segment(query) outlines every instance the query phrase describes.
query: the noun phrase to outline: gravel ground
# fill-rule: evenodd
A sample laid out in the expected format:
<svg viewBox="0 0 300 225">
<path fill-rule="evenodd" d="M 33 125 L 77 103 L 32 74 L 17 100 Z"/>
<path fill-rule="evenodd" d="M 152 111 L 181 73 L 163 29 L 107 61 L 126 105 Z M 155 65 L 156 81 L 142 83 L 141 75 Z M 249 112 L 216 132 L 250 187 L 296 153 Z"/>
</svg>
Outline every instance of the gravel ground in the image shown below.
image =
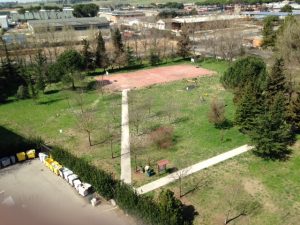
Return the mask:
<svg viewBox="0 0 300 225">
<path fill-rule="evenodd" d="M 43 219 L 52 220 L 57 224 L 84 224 L 88 221 L 89 225 L 97 224 L 98 225 L 131 225 L 135 224 L 133 219 L 121 212 L 118 208 L 113 206 L 105 201 L 103 201 L 97 207 L 93 207 L 89 204 L 88 199 L 80 196 L 73 187 L 72 187 L 64 180 L 53 173 L 41 162 L 37 159 L 14 165 L 0 170 L 0 202 L 2 202 L 6 197 L 11 196 L 17 205 L 21 205 L 32 212 L 36 215 L 40 215 Z"/>
</svg>

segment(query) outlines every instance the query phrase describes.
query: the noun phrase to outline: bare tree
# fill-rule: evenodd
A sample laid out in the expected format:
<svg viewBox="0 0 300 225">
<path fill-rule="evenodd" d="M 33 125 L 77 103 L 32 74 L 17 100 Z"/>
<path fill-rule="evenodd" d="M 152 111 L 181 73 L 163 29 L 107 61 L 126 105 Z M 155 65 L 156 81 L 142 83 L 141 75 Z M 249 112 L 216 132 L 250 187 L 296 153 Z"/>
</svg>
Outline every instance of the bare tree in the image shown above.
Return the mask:
<svg viewBox="0 0 300 225">
<path fill-rule="evenodd" d="M 183 178 L 187 176 L 187 174 L 188 176 L 191 169 L 190 167 L 186 167 L 186 168 L 181 169 L 172 173 L 172 175 L 173 179 L 179 180 L 178 181 L 179 193 L 179 196 L 180 198 L 184 196 L 183 193 Z"/>
<path fill-rule="evenodd" d="M 225 115 L 225 105 L 224 101 L 219 99 L 216 97 L 214 97 L 211 102 L 210 109 L 208 116 L 209 122 L 213 123 L 216 127 L 220 127 L 225 121 L 226 120 Z"/>
<path fill-rule="evenodd" d="M 80 109 L 78 113 L 78 111 L 75 111 L 75 113 L 77 120 L 78 127 L 87 134 L 88 138 L 89 146 L 92 146 L 91 135 L 94 129 L 96 128 L 95 123 L 95 117 L 94 112 L 85 108 L 86 103 L 84 102 L 83 93 L 79 93 L 81 94 L 76 95 L 74 99 L 75 99 L 76 107 L 77 105 Z"/>
<path fill-rule="evenodd" d="M 177 117 L 179 112 L 179 108 L 178 104 L 174 101 L 170 100 L 171 101 L 166 102 L 165 106 L 163 110 L 163 114 L 167 116 L 168 118 L 169 123 L 171 123 L 172 119 Z"/>
<path fill-rule="evenodd" d="M 130 121 L 133 125 L 135 128 L 137 134 L 139 134 L 140 128 L 140 126 L 144 118 L 144 111 L 139 108 L 141 107 L 134 107 L 132 111 L 130 113 Z"/>
<path fill-rule="evenodd" d="M 239 183 L 233 185 L 229 187 L 229 190 L 226 190 L 226 204 L 228 207 L 225 216 L 224 224 L 228 224 L 233 221 L 241 217 L 241 216 L 245 216 L 252 215 L 258 213 L 261 208 L 261 204 L 251 196 L 245 194 L 247 193 L 243 193 L 243 190 L 239 181 Z"/>
</svg>

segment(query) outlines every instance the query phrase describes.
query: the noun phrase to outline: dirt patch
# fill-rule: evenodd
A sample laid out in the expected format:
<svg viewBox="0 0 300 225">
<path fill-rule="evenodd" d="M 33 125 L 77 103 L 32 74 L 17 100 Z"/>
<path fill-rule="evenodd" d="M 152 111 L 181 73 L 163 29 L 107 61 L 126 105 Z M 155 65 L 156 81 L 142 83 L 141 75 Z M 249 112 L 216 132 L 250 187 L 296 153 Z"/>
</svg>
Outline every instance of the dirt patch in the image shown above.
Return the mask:
<svg viewBox="0 0 300 225">
<path fill-rule="evenodd" d="M 247 191 L 250 195 L 255 196 L 259 196 L 257 197 L 261 198 L 265 208 L 270 211 L 274 212 L 278 210 L 277 206 L 274 204 L 272 200 L 264 186 L 260 181 L 253 179 L 251 179 L 247 178 L 247 180 L 243 180 L 243 184 L 245 191 Z"/>
<path fill-rule="evenodd" d="M 201 76 L 213 75 L 215 72 L 208 70 L 191 65 L 177 65 L 173 66 L 167 66 L 144 70 L 134 71 L 136 72 L 125 73 L 110 75 L 103 77 L 98 77 L 95 79 L 100 80 L 104 79 L 108 84 L 104 87 L 109 90 L 118 91 L 126 89 L 131 89 L 145 87 L 161 83 L 165 83 L 173 81 L 180 80 L 186 78 L 193 78 Z"/>
</svg>

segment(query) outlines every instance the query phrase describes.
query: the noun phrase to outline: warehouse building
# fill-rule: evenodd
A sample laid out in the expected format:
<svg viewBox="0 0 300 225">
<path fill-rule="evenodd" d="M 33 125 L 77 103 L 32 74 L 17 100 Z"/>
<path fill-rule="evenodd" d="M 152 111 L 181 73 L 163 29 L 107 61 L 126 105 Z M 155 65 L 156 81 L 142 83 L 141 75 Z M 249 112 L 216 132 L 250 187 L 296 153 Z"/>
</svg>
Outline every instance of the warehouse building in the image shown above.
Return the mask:
<svg viewBox="0 0 300 225">
<path fill-rule="evenodd" d="M 227 22 L 231 22 L 247 20 L 247 17 L 242 15 L 209 15 L 207 16 L 194 16 L 188 17 L 174 18 L 171 23 L 172 30 L 181 30 L 185 28 L 190 29 L 188 30 L 193 30 L 197 31 L 211 29 L 213 26 L 213 29 L 224 28 Z"/>
<path fill-rule="evenodd" d="M 27 11 L 23 14 L 16 11 L 11 11 L 10 14 L 12 21 L 22 21 L 37 20 L 41 20 L 60 19 L 64 19 L 73 18 L 73 9 L 71 8 L 63 8 L 62 11 L 50 10 L 46 10 L 42 9 L 38 11 L 34 12 L 31 12 Z"/>
<path fill-rule="evenodd" d="M 109 29 L 109 23 L 106 18 L 100 17 L 94 17 L 92 18 L 77 18 L 63 19 L 41 20 L 36 20 L 28 21 L 28 26 L 30 30 L 34 33 L 39 33 L 49 31 L 62 31 L 68 29 L 78 30 L 99 29 Z"/>
<path fill-rule="evenodd" d="M 1 15 L 0 18 L 0 24 L 2 29 L 8 29 L 9 25 L 8 24 L 8 19 L 7 15 Z"/>
</svg>

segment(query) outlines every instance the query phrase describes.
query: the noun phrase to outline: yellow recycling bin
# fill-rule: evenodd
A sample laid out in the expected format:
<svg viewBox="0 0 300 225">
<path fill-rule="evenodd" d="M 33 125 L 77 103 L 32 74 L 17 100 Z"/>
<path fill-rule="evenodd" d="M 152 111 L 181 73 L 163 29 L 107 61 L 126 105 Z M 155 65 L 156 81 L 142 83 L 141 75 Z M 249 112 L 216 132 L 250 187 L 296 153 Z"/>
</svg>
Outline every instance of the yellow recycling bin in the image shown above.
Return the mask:
<svg viewBox="0 0 300 225">
<path fill-rule="evenodd" d="M 18 162 L 25 161 L 26 160 L 26 156 L 25 152 L 21 152 L 16 154 L 18 161 Z"/>
<path fill-rule="evenodd" d="M 44 162 L 46 166 L 50 169 L 51 169 L 51 164 L 54 160 L 51 158 L 47 158 L 47 160 L 46 158 Z"/>
<path fill-rule="evenodd" d="M 36 150 L 32 149 L 26 152 L 26 154 L 28 159 L 34 159 L 36 154 L 35 155 L 35 151 Z"/>
<path fill-rule="evenodd" d="M 59 171 L 62 167 L 59 163 L 55 161 L 55 163 L 54 161 L 51 165 L 52 167 L 52 171 L 57 175 L 59 175 Z"/>
</svg>

